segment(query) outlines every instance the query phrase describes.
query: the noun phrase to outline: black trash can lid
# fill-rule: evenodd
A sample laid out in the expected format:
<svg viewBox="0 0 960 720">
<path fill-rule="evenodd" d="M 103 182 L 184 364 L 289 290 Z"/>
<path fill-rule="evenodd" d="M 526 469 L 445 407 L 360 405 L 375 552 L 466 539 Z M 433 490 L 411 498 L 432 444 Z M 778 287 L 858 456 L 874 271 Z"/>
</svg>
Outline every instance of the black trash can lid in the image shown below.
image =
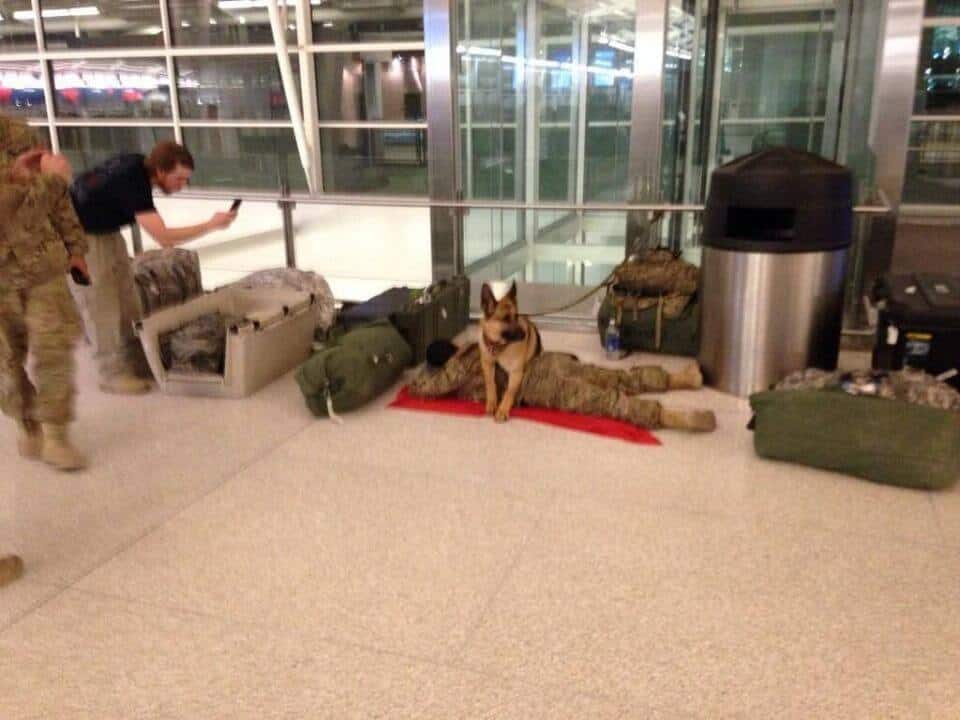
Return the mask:
<svg viewBox="0 0 960 720">
<path fill-rule="evenodd" d="M 705 214 L 703 245 L 722 249 L 778 253 L 824 251 L 848 247 L 852 237 L 853 176 L 849 169 L 814 154 L 786 147 L 768 149 L 742 157 L 718 168 L 713 173 Z"/>
</svg>

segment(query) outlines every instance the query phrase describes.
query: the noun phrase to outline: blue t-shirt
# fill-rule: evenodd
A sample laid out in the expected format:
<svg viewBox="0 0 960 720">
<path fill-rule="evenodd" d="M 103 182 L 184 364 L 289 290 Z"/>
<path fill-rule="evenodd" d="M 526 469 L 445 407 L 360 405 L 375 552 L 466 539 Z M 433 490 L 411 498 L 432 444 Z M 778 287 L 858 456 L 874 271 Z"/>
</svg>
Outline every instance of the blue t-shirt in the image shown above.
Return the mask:
<svg viewBox="0 0 960 720">
<path fill-rule="evenodd" d="M 150 179 L 145 163 L 145 157 L 140 154 L 127 154 L 116 156 L 75 178 L 69 189 L 73 204 L 84 230 L 93 234 L 104 234 L 117 231 L 123 227 L 134 223 L 136 214 L 155 210 Z"/>
</svg>

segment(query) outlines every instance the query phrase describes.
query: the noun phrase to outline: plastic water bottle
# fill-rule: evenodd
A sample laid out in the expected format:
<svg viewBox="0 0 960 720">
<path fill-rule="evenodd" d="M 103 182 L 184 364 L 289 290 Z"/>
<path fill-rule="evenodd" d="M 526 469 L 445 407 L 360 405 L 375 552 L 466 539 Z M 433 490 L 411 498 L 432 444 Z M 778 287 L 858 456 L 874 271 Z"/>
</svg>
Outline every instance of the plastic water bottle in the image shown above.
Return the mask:
<svg viewBox="0 0 960 720">
<path fill-rule="evenodd" d="M 621 346 L 619 329 L 616 324 L 614 319 L 611 318 L 607 327 L 604 339 L 604 346 L 607 358 L 611 360 L 619 359 L 620 355 Z"/>
</svg>

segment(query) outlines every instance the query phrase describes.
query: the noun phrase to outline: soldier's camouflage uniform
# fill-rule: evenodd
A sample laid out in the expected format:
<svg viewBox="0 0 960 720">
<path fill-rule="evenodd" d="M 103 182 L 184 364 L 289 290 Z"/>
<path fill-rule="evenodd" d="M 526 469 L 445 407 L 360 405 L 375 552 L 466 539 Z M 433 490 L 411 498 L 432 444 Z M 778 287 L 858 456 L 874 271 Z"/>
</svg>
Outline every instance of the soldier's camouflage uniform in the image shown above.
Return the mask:
<svg viewBox="0 0 960 720">
<path fill-rule="evenodd" d="M 624 420 L 645 428 L 654 429 L 661 427 L 661 406 L 659 402 L 635 396 L 649 392 L 665 392 L 668 388 L 669 377 L 666 371 L 657 366 L 640 366 L 622 370 L 611 369 L 582 363 L 573 355 L 553 352 L 543 352 L 532 360 L 527 367 L 517 402 L 524 405 L 563 410 L 582 414 L 609 417 Z M 465 347 L 438 369 L 423 368 L 408 385 L 411 395 L 422 397 L 440 397 L 454 394 L 459 398 L 483 402 L 485 394 L 478 344 L 474 343 Z M 502 393 L 506 385 L 506 374 L 497 367 L 498 392 Z"/>
<path fill-rule="evenodd" d="M 80 333 L 80 321 L 66 283 L 70 255 L 82 256 L 86 250 L 83 232 L 73 208 L 65 181 L 56 175 L 40 174 L 24 179 L 14 177 L 9 166 L 15 156 L 38 144 L 26 127 L 7 118 L 0 118 L 0 157 L 4 158 L 0 171 L 0 285 L 0 404 L 4 413 L 18 420 L 63 425 L 72 420 L 75 390 L 73 350 Z M 28 353 L 33 356 L 35 385 L 28 378 L 25 367 Z"/>
<path fill-rule="evenodd" d="M 883 371 L 860 370 L 851 372 L 835 371 L 831 372 L 815 369 L 810 369 L 793 373 L 775 386 L 776 390 L 830 389 L 842 388 L 854 394 L 874 395 L 883 398 L 903 401 L 923 406 L 960 412 L 960 393 L 945 382 L 938 381 L 932 376 L 917 370 Z"/>
</svg>

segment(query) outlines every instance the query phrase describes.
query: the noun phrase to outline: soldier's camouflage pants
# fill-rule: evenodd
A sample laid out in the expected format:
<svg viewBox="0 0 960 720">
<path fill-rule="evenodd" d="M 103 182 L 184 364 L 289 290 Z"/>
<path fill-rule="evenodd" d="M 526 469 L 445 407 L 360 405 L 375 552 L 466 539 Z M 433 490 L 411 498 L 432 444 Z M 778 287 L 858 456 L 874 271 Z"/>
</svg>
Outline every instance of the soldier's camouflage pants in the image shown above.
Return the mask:
<svg viewBox="0 0 960 720">
<path fill-rule="evenodd" d="M 518 398 L 520 404 L 621 419 L 653 430 L 660 426 L 660 402 L 637 396 L 643 393 L 667 391 L 669 377 L 665 370 L 656 366 L 641 366 L 625 369 L 611 369 L 579 362 L 573 355 L 545 351 L 530 362 Z M 422 397 L 438 397 L 455 394 L 460 398 L 483 402 L 485 393 L 478 346 L 472 344 L 437 371 L 421 370 L 408 385 L 411 394 Z M 498 391 L 502 394 L 506 381 L 505 374 L 497 368 Z"/>
<path fill-rule="evenodd" d="M 124 375 L 146 378 L 152 377 L 141 344 L 134 331 L 134 323 L 141 318 L 140 302 L 137 294 L 125 241 L 119 232 L 102 235 L 87 235 L 89 250 L 86 256 L 91 278 L 91 285 L 85 287 L 70 283 L 70 288 L 82 316 L 86 336 L 93 348 L 100 375 L 102 380 Z"/>
<path fill-rule="evenodd" d="M 80 322 L 64 276 L 25 291 L 0 287 L 0 403 L 3 413 L 17 420 L 31 420 L 42 423 L 65 424 L 74 419 L 75 380 L 74 347 L 80 333 Z M 27 372 L 28 353 L 33 359 L 32 382 Z"/>
</svg>

